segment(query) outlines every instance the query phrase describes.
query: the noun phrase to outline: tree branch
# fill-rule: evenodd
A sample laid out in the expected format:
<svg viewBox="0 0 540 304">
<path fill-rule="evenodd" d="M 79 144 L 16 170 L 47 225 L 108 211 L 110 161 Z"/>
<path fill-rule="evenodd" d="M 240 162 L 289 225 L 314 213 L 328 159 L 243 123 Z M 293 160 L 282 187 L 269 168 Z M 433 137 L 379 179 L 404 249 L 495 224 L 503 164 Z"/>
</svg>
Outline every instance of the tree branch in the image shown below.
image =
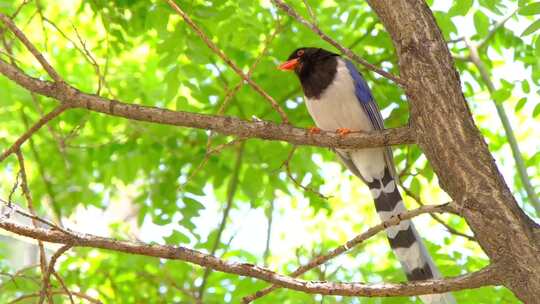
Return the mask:
<svg viewBox="0 0 540 304">
<path fill-rule="evenodd" d="M 499 269 L 493 264 L 477 272 L 452 278 L 404 283 L 379 283 L 373 284 L 357 283 L 312 282 L 293 278 L 278 274 L 268 269 L 251 264 L 245 263 L 228 262 L 207 254 L 180 246 L 171 246 L 125 241 L 81 233 L 73 233 L 69 235 L 56 230 L 37 228 L 8 221 L 4 217 L 0 222 L 0 228 L 24 236 L 53 243 L 70 244 L 76 247 L 88 247 L 106 249 L 121 252 L 184 261 L 227 273 L 256 278 L 282 287 L 314 294 L 350 296 L 366 296 L 370 297 L 381 296 L 406 296 L 437 293 L 474 288 L 490 285 L 498 285 L 501 279 Z M 409 218 L 409 213 L 425 213 L 429 211 L 414 210 L 403 214 L 398 218 L 390 219 L 387 223 L 395 225 L 402 219 Z M 338 248 L 336 252 L 344 251 L 352 245 L 348 242 L 342 249 Z M 384 230 L 388 225 L 379 224 L 377 231 Z M 444 205 L 432 208 L 445 209 Z"/>
<path fill-rule="evenodd" d="M 64 111 L 69 108 L 69 104 L 61 104 L 51 111 L 44 116 L 30 128 L 21 136 L 6 150 L 0 155 L 0 163 L 11 154 L 16 152 L 24 143 L 29 138 L 42 127 L 50 121 L 59 115 Z"/>
<path fill-rule="evenodd" d="M 509 119 L 503 106 L 492 98 L 492 101 L 496 109 L 510 146 L 513 157 L 514 158 L 518 174 L 532 206 L 533 206 L 536 212 L 536 215 L 540 217 L 540 200 L 536 193 L 527 173 L 527 169 Z M 474 45 L 468 38 L 465 38 L 465 43 L 469 51 L 469 60 L 475 65 L 479 72 L 482 79 L 486 85 L 490 94 L 493 94 L 496 90 L 494 83 L 493 83 L 486 67 L 480 58 L 478 51 L 479 51 L 479 46 Z M 513 14 L 499 23 L 502 24 L 512 16 Z"/>
<path fill-rule="evenodd" d="M 47 61 L 44 57 L 35 47 L 28 39 L 24 33 L 15 25 L 11 19 L 4 14 L 0 13 L 0 19 L 14 34 L 25 46 L 39 62 L 49 75 L 55 82 L 63 82 L 62 78 L 59 75 L 54 69 Z"/>
<path fill-rule="evenodd" d="M 53 272 L 55 272 L 54 267 L 57 260 L 60 256 L 72 247 L 70 244 L 66 244 L 57 250 L 51 258 L 46 272 L 43 275 L 43 282 L 38 303 L 42 304 L 45 298 L 45 295 L 50 294 L 51 294 L 50 287 L 50 277 Z"/>
<path fill-rule="evenodd" d="M 428 205 L 420 207 L 420 208 L 405 212 L 399 215 L 370 228 L 366 231 L 358 235 L 344 244 L 334 249 L 328 253 L 315 258 L 305 265 L 298 268 L 289 275 L 292 277 L 297 277 L 312 269 L 317 267 L 340 255 L 358 245 L 382 231 L 391 226 L 398 225 L 401 221 L 410 219 L 424 213 L 452 212 L 452 207 L 448 204 L 444 204 L 442 205 Z M 268 294 L 274 290 L 280 287 L 276 285 L 274 285 L 261 290 L 249 296 L 244 297 L 242 301 L 245 304 Z"/>
<path fill-rule="evenodd" d="M 312 30 L 315 34 L 319 35 L 322 39 L 329 43 L 341 51 L 341 52 L 354 61 L 362 65 L 368 69 L 394 82 L 402 87 L 406 85 L 405 81 L 397 76 L 385 71 L 374 65 L 357 55 L 348 48 L 344 47 L 336 41 L 323 32 L 317 25 L 306 20 L 291 7 L 282 1 L 280 0 L 271 0 L 278 8 L 282 10 L 290 16 L 296 19 L 300 23 Z"/>
<path fill-rule="evenodd" d="M 249 122 L 237 118 L 177 111 L 125 103 L 82 92 L 75 88 L 64 83 L 53 83 L 37 79 L 27 75 L 19 69 L 0 59 L 0 72 L 24 88 L 35 93 L 53 98 L 68 104 L 68 107 L 88 109 L 92 111 L 134 120 L 209 130 L 228 135 L 234 135 L 245 138 L 250 138 L 254 137 L 267 140 L 277 140 L 286 141 L 293 144 L 340 148 L 361 148 L 414 143 L 416 138 L 413 130 L 405 127 L 380 131 L 356 133 L 343 137 L 333 132 L 326 132 L 310 135 L 308 130 L 293 127 L 289 125 L 280 124 L 264 121 Z"/>
</svg>

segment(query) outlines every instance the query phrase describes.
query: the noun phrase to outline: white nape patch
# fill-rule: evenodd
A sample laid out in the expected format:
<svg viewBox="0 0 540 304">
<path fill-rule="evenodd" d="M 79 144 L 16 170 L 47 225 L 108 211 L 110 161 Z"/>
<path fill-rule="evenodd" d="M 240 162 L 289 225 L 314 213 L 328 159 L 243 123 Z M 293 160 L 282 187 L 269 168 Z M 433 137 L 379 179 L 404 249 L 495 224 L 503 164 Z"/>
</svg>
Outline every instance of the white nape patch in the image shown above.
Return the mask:
<svg viewBox="0 0 540 304">
<path fill-rule="evenodd" d="M 406 209 L 403 203 L 403 201 L 399 201 L 396 205 L 396 207 L 391 211 L 378 211 L 378 214 L 382 222 L 386 221 L 393 217 L 406 211 Z M 386 230 L 388 237 L 392 238 L 392 239 L 396 236 L 399 231 L 403 231 L 408 229 L 411 223 L 410 220 L 406 220 L 402 221 L 397 225 L 389 227 Z"/>
<path fill-rule="evenodd" d="M 396 255 L 404 267 L 407 272 L 411 272 L 415 268 L 423 267 L 425 262 L 422 255 L 422 252 L 417 241 L 408 248 L 395 248 L 394 251 Z"/>
</svg>

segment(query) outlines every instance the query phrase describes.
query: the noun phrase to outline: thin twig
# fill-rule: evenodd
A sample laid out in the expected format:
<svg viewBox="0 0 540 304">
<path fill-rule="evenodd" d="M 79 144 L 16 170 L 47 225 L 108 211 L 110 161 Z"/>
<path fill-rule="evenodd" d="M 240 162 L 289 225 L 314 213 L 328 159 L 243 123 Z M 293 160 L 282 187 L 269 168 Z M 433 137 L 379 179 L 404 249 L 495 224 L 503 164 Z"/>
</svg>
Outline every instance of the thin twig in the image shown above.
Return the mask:
<svg viewBox="0 0 540 304">
<path fill-rule="evenodd" d="M 72 293 L 68 288 L 63 279 L 57 272 L 58 271 L 53 270 L 53 274 L 62 287 L 66 294 L 69 298 L 71 304 L 75 304 Z"/>
<path fill-rule="evenodd" d="M 263 97 L 268 101 L 273 108 L 277 111 L 281 118 L 283 123 L 288 123 L 288 119 L 286 114 L 284 111 L 275 100 L 247 75 L 220 49 L 216 46 L 182 9 L 171 0 L 167 0 L 168 3 L 184 20 L 195 32 L 205 43 L 208 47 L 230 66 L 236 73 L 259 93 Z"/>
<path fill-rule="evenodd" d="M 4 14 L 0 13 L 0 19 L 14 34 L 25 46 L 39 62 L 49 75 L 55 82 L 64 82 L 60 76 L 54 69 L 47 61 L 44 57 L 28 39 L 24 33 L 15 25 L 11 19 Z"/>
<path fill-rule="evenodd" d="M 45 165 L 42 159 L 40 154 L 37 149 L 32 136 L 28 139 L 30 150 L 37 164 L 38 173 L 39 173 L 42 179 L 45 189 L 49 196 L 52 205 L 53 213 L 56 218 L 55 219 L 59 226 L 63 227 L 62 220 L 62 212 L 60 207 L 56 199 L 56 195 L 53 188 L 53 183 L 48 176 L 45 171 Z M 22 118 L 25 128 L 29 129 L 30 125 L 28 117 L 23 113 Z"/>
<path fill-rule="evenodd" d="M 238 186 L 239 177 L 242 165 L 245 144 L 242 142 L 238 149 L 234 167 L 232 175 L 230 179 L 227 191 L 226 205 L 223 211 L 222 217 L 217 231 L 216 237 L 212 246 L 210 253 L 210 255 L 215 255 L 220 243 L 221 237 L 227 223 L 229 214 L 233 204 L 234 199 Z M 211 268 L 206 268 L 203 277 L 202 282 L 199 288 L 198 293 L 198 301 L 203 302 L 204 293 L 207 281 L 208 278 L 211 272 Z"/>
<path fill-rule="evenodd" d="M 311 187 L 302 185 L 302 183 L 296 179 L 292 173 L 290 166 L 290 161 L 292 158 L 296 150 L 297 146 L 293 144 L 293 146 L 287 157 L 284 161 L 280 167 L 280 168 L 285 167 L 285 171 L 287 175 L 288 178 L 298 187 L 302 189 L 306 192 L 312 193 L 323 199 L 327 200 L 327 199 L 331 198 L 330 196 L 326 196 L 318 191 L 314 189 Z"/>
<path fill-rule="evenodd" d="M 309 15 L 310 15 L 311 20 L 314 25 L 318 25 L 317 18 L 311 6 L 310 4 L 309 6 L 308 0 L 303 0 L 304 6 L 305 6 L 307 10 Z"/>
<path fill-rule="evenodd" d="M 362 65 L 368 69 L 390 80 L 403 87 L 405 87 L 406 83 L 405 81 L 397 76 L 385 71 L 374 65 L 362 58 L 357 55 L 348 48 L 344 47 L 336 41 L 329 36 L 324 33 L 318 26 L 310 22 L 305 19 L 300 15 L 291 7 L 282 1 L 280 0 L 271 0 L 276 6 L 282 10 L 302 24 L 309 28 L 323 39 L 338 49 L 344 54 L 350 58 L 357 63 Z"/>
<path fill-rule="evenodd" d="M 446 228 L 446 230 L 450 233 L 458 236 L 463 237 L 473 242 L 477 242 L 476 238 L 475 237 L 459 231 L 455 229 L 449 225 L 442 219 L 436 214 L 432 213 L 430 213 L 430 215 L 433 219 Z M 407 196 L 411 197 L 417 204 L 421 206 L 425 206 L 426 205 L 417 194 L 416 194 L 410 189 L 401 185 L 401 187 Z"/>
<path fill-rule="evenodd" d="M 29 129 L 22 135 L 6 150 L 0 155 L 0 162 L 2 162 L 6 157 L 20 149 L 20 148 L 25 141 L 47 123 L 59 115 L 67 109 L 71 107 L 66 103 L 62 103 L 62 104 L 58 106 L 50 112 L 44 116 Z"/>
<path fill-rule="evenodd" d="M 21 187 L 23 195 L 27 202 L 27 207 L 30 212 L 33 216 L 37 216 L 34 208 L 33 201 L 28 184 L 28 182 L 25 165 L 24 157 L 20 149 L 17 149 L 15 153 L 16 153 L 19 164 L 21 176 Z M 44 247 L 42 241 L 38 240 L 38 244 L 40 255 L 40 262 L 42 274 L 44 274 L 46 270 L 47 266 L 46 256 Z M 38 228 L 38 221 L 32 218 L 32 223 L 34 227 Z"/>
<path fill-rule="evenodd" d="M 516 166 L 518 174 L 529 199 L 530 203 L 536 211 L 536 215 L 540 217 L 540 200 L 531 182 L 527 172 L 527 168 L 519 147 L 519 145 L 507 114 L 502 103 L 497 102 L 493 97 L 493 94 L 496 90 L 495 86 L 485 65 L 482 61 L 479 54 L 479 48 L 472 43 L 467 37 L 465 43 L 469 50 L 469 59 L 477 68 L 492 97 L 492 101 L 496 109 L 508 141 Z"/>
<path fill-rule="evenodd" d="M 364 232 L 358 235 L 344 244 L 336 248 L 324 255 L 319 256 L 313 259 L 308 263 L 298 268 L 288 276 L 297 277 L 312 269 L 321 265 L 349 250 L 382 231 L 391 226 L 398 225 L 401 221 L 410 219 L 421 214 L 439 212 L 444 212 L 447 210 L 448 204 L 444 204 L 442 205 L 427 205 L 398 215 L 393 217 L 388 220 L 370 228 Z M 280 287 L 276 285 L 274 285 L 261 290 L 260 290 L 253 294 L 245 297 L 242 299 L 242 303 L 249 303 L 254 300 L 266 295 L 274 290 Z"/>
<path fill-rule="evenodd" d="M 42 288 L 40 292 L 40 297 L 38 303 L 42 304 L 47 294 L 51 294 L 50 289 L 50 278 L 51 274 L 55 271 L 54 268 L 56 262 L 59 257 L 73 246 L 69 245 L 71 244 L 67 244 L 58 249 L 53 255 L 50 260 L 48 267 L 46 271 L 43 275 L 43 281 Z M 53 304 L 52 301 L 48 304 Z"/>
</svg>

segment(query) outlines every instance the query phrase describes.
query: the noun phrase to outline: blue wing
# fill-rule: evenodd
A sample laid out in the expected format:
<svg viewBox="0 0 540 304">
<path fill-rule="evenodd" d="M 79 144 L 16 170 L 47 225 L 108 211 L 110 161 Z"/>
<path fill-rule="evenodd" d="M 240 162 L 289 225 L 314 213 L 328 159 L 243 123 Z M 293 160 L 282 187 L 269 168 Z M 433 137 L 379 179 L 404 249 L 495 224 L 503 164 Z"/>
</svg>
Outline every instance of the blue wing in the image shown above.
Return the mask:
<svg viewBox="0 0 540 304">
<path fill-rule="evenodd" d="M 355 88 L 355 94 L 358 100 L 362 106 L 365 112 L 369 118 L 372 125 L 375 130 L 384 130 L 384 122 L 380 111 L 377 104 L 374 99 L 368 86 L 366 82 L 362 76 L 358 71 L 352 62 L 345 60 L 346 65 L 354 82 Z M 387 165 L 390 169 L 391 174 L 395 176 L 395 168 L 393 162 L 392 150 L 391 147 L 386 147 L 385 152 L 385 160 Z"/>
<path fill-rule="evenodd" d="M 375 101 L 367 84 L 362 76 L 355 67 L 352 62 L 347 60 L 346 65 L 354 81 L 355 87 L 355 94 L 371 122 L 375 130 L 380 130 L 384 129 L 384 125 L 382 116 L 378 107 Z"/>
</svg>

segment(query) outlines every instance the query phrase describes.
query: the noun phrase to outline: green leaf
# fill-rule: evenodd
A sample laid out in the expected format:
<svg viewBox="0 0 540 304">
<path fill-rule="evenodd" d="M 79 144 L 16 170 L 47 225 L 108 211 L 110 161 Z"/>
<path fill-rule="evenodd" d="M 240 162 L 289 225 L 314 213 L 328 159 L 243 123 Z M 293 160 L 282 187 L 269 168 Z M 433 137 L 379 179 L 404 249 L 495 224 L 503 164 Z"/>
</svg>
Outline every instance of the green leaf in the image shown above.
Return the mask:
<svg viewBox="0 0 540 304">
<path fill-rule="evenodd" d="M 534 2 L 524 7 L 520 8 L 518 12 L 520 15 L 529 16 L 533 15 L 540 14 L 540 2 Z"/>
<path fill-rule="evenodd" d="M 540 103 L 538 103 L 535 107 L 533 111 L 532 117 L 533 116 L 535 119 L 539 114 L 540 116 Z"/>
<path fill-rule="evenodd" d="M 456 15 L 464 16 L 466 15 L 472 6 L 474 2 L 474 0 L 458 0 L 456 1 L 455 1 L 453 6 L 450 9 L 448 13 L 451 16 L 458 16 Z"/>
<path fill-rule="evenodd" d="M 535 44 L 535 54 L 537 58 L 540 58 L 540 36 L 537 36 Z"/>
<path fill-rule="evenodd" d="M 490 22 L 488 17 L 481 11 L 477 11 L 474 15 L 473 20 L 474 18 L 474 24 L 478 34 L 482 36 L 484 36 L 488 35 L 489 31 Z"/>
<path fill-rule="evenodd" d="M 505 88 L 501 88 L 492 93 L 492 97 L 496 103 L 501 103 L 506 100 L 511 96 L 512 91 Z"/>
<path fill-rule="evenodd" d="M 174 230 L 168 237 L 164 237 L 164 238 L 167 243 L 168 244 L 172 244 L 176 245 L 188 243 L 190 242 L 190 238 L 185 234 L 177 230 Z"/>
<path fill-rule="evenodd" d="M 528 94 L 530 91 L 530 86 L 528 81 L 526 80 L 522 80 L 521 85 L 521 87 L 524 93 Z"/>
<path fill-rule="evenodd" d="M 540 19 L 538 20 L 537 20 L 531 24 L 525 29 L 521 35 L 522 36 L 526 36 L 535 32 L 539 29 L 540 29 Z"/>
<path fill-rule="evenodd" d="M 515 112 L 519 112 L 525 105 L 527 101 L 527 98 L 526 97 L 522 97 L 517 103 L 515 108 Z"/>
</svg>

